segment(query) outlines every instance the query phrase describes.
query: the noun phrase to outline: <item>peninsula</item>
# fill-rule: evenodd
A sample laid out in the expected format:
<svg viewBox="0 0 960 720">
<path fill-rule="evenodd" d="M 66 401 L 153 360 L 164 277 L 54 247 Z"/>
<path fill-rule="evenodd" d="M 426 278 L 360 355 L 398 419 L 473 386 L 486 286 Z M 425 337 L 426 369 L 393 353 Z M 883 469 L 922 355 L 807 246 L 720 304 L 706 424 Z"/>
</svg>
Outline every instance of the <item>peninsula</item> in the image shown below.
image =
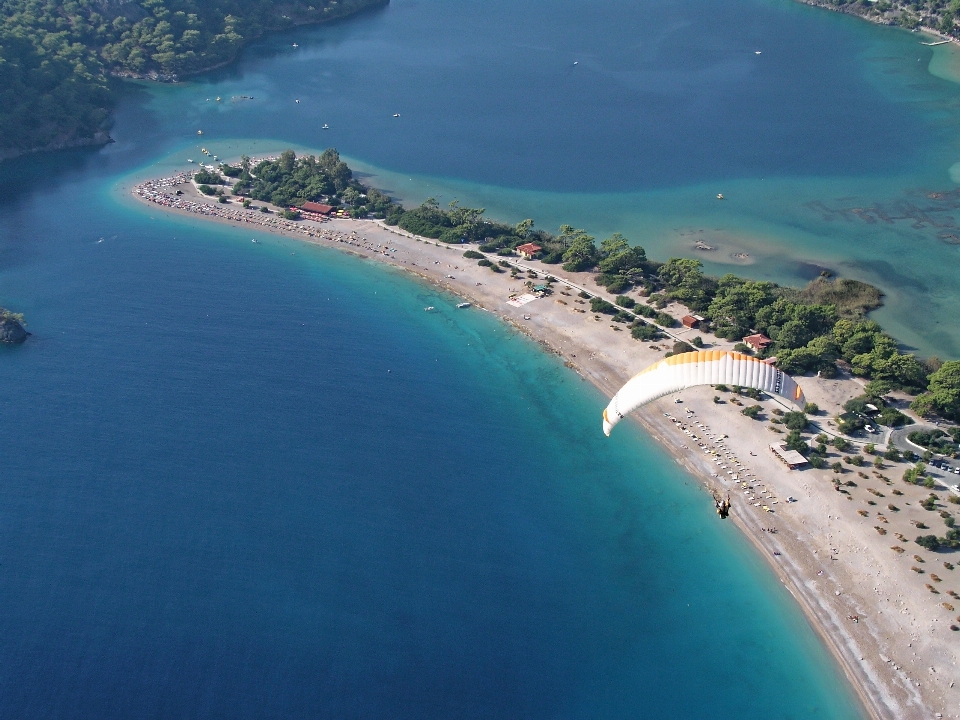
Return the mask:
<svg viewBox="0 0 960 720">
<path fill-rule="evenodd" d="M 206 166 L 131 186 L 133 197 L 169 212 L 243 228 L 255 243 L 270 242 L 271 233 L 283 235 L 404 270 L 460 299 L 427 312 L 454 313 L 488 310 L 562 358 L 568 368 L 610 396 L 632 376 L 667 355 L 701 348 L 750 352 L 795 375 L 809 402 L 802 413 L 748 387 L 699 387 L 655 401 L 634 417 L 713 493 L 732 500 L 731 517 L 789 588 L 844 669 L 873 718 L 957 717 L 960 689 L 955 684 L 960 632 L 960 570 L 956 569 L 958 538 L 954 517 L 960 506 L 959 430 L 948 422 L 960 419 L 960 361 L 922 360 L 904 351 L 865 314 L 881 301 L 877 290 L 863 283 L 824 276 L 801 290 L 730 276 L 710 278 L 695 259 L 656 261 L 617 233 L 599 244 L 584 230 L 563 225 L 555 235 L 536 228 L 532 219 L 511 225 L 485 219 L 483 210 L 428 202 L 407 210 L 380 191 L 359 184 L 334 150 L 315 156 L 242 157 L 232 164 Z"/>
</svg>

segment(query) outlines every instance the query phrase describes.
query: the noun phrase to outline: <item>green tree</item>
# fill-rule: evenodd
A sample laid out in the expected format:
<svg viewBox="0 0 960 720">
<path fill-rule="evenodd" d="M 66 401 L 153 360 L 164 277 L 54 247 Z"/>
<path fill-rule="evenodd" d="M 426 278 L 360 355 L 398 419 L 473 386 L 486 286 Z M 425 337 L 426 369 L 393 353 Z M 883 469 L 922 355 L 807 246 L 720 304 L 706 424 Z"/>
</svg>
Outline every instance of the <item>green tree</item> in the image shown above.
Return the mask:
<svg viewBox="0 0 960 720">
<path fill-rule="evenodd" d="M 911 406 L 918 414 L 926 416 L 936 414 L 960 422 L 960 361 L 950 361 L 945 363 L 929 377 L 928 390 L 915 399 Z"/>
<path fill-rule="evenodd" d="M 582 230 L 575 230 L 570 226 L 562 226 L 561 231 L 561 238 L 565 238 L 567 248 L 563 255 L 563 269 L 569 272 L 575 272 L 588 270 L 597 264 L 597 250 L 594 242 L 594 238 Z"/>
</svg>

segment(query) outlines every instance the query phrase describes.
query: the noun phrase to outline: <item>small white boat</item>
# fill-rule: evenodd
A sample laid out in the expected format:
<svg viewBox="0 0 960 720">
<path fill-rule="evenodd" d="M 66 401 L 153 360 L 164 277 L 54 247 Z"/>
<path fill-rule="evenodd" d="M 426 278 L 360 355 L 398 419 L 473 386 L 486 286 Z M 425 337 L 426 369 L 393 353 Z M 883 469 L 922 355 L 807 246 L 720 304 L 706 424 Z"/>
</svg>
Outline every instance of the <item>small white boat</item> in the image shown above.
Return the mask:
<svg viewBox="0 0 960 720">
<path fill-rule="evenodd" d="M 202 130 L 198 130 L 197 133 L 199 135 L 203 135 L 203 131 Z"/>
<path fill-rule="evenodd" d="M 428 312 L 430 311 L 433 311 L 435 309 L 434 306 L 428 306 L 423 309 Z"/>
<path fill-rule="evenodd" d="M 294 48 L 298 48 L 300 46 L 296 43 L 293 43 L 292 47 Z"/>
<path fill-rule="evenodd" d="M 723 200 L 725 199 L 723 195 L 723 194 L 718 193 L 716 197 L 717 197 L 718 200 Z"/>
<path fill-rule="evenodd" d="M 578 61 L 574 61 L 573 65 L 576 66 L 579 64 Z"/>
<path fill-rule="evenodd" d="M 256 239 L 251 239 L 251 242 L 257 244 L 259 244 L 259 241 Z"/>
<path fill-rule="evenodd" d="M 192 159 L 187 159 L 187 162 L 190 163 L 194 163 L 194 160 Z"/>
<path fill-rule="evenodd" d="M 297 99 L 295 101 L 296 104 L 299 104 L 301 100 Z"/>
<path fill-rule="evenodd" d="M 471 307 L 471 303 L 467 302 L 463 302 L 456 305 L 457 309 L 463 309 Z"/>
<path fill-rule="evenodd" d="M 328 124 L 324 124 L 322 127 L 322 129 L 329 129 L 329 125 Z"/>
<path fill-rule="evenodd" d="M 216 99 L 216 102 L 221 102 L 222 100 L 220 96 L 219 95 Z"/>
<path fill-rule="evenodd" d="M 755 51 L 756 56 L 761 54 L 761 51 Z"/>
<path fill-rule="evenodd" d="M 392 115 L 394 116 L 392 117 L 398 118 L 402 116 L 398 113 L 396 113 Z"/>
</svg>

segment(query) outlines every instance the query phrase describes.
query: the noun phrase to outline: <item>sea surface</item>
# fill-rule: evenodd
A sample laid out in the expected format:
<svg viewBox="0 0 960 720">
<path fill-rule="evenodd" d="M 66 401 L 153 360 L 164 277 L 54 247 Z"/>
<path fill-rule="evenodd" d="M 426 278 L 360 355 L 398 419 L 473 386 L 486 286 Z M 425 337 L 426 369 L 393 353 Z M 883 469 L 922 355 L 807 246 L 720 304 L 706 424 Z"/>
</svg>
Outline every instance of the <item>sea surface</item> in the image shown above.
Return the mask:
<svg viewBox="0 0 960 720">
<path fill-rule="evenodd" d="M 780 1 L 535 3 L 393 0 L 388 8 L 327 27 L 305 28 L 256 43 L 235 66 L 176 86 L 130 85 L 107 148 L 40 156 L 0 165 L 0 303 L 26 314 L 33 337 L 22 347 L 0 349 L 0 435 L 0 718 L 861 718 L 852 690 L 764 559 L 728 524 L 717 520 L 709 497 L 637 426 L 604 439 L 597 420 L 605 398 L 552 357 L 485 314 L 376 264 L 280 238 L 165 215 L 129 201 L 126 189 L 135 179 L 182 168 L 204 146 L 220 154 L 336 146 L 372 180 L 411 202 L 428 196 L 482 203 L 492 217 L 575 223 L 599 235 L 621 229 L 656 255 L 685 252 L 696 236 L 716 246 L 708 267 L 800 282 L 824 266 L 881 283 L 890 299 L 880 319 L 918 348 L 956 357 L 954 246 L 944 240 L 950 208 L 931 214 L 929 193 L 953 191 L 957 88 L 915 36 Z M 863 219 L 880 202 L 932 218 L 938 221 Z M 731 250 L 749 253 L 751 265 L 732 265 Z M 927 323 L 906 322 L 922 305 Z"/>
</svg>

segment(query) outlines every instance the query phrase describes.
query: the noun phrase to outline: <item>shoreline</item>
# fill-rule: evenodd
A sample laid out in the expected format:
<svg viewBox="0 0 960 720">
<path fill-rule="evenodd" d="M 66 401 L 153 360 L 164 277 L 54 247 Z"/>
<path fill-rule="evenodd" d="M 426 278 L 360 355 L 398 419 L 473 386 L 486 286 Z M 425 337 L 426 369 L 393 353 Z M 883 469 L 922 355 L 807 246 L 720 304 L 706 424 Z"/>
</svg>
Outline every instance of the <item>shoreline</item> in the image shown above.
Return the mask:
<svg viewBox="0 0 960 720">
<path fill-rule="evenodd" d="M 824 0 L 796 0 L 802 4 L 823 9 L 858 18 L 874 24 L 889 27 L 898 27 L 908 32 L 913 31 L 921 32 L 939 38 L 939 41 L 960 44 L 960 39 L 947 34 L 934 27 L 921 24 L 912 30 L 882 17 L 871 17 L 867 15 L 855 12 L 847 6 L 837 6 L 829 3 Z M 901 5 L 900 10 L 905 9 Z"/>
<path fill-rule="evenodd" d="M 918 679 L 921 668 L 898 660 L 915 641 L 915 634 L 889 613 L 883 618 L 883 602 L 866 594 L 863 582 L 876 581 L 877 559 L 858 560 L 852 556 L 884 549 L 889 560 L 888 543 L 861 531 L 851 516 L 852 505 L 826 483 L 809 492 L 818 471 L 787 471 L 764 448 L 771 438 L 759 437 L 760 425 L 736 412 L 727 418 L 727 403 L 715 404 L 710 398 L 715 392 L 709 387 L 684 392 L 686 424 L 668 397 L 631 416 L 708 490 L 743 493 L 750 501 L 761 486 L 765 497 L 803 496 L 797 481 L 808 491 L 806 500 L 788 505 L 772 499 L 772 517 L 755 505 L 736 498 L 733 521 L 799 604 L 808 623 L 837 661 L 870 718 L 880 719 L 926 717 L 938 712 L 956 718 L 960 691 L 938 688 L 944 695 L 932 698 Z M 632 340 L 627 332 L 611 333 L 607 317 L 598 322 L 578 307 L 575 292 L 541 297 L 515 309 L 504 301 L 511 291 L 522 290 L 521 282 L 465 260 L 456 248 L 369 220 L 288 221 L 238 208 L 234 203 L 219 204 L 198 194 L 188 176 L 181 174 L 163 186 L 156 180 L 131 188 L 136 199 L 181 216 L 196 215 L 235 227 L 251 226 L 390 265 L 487 310 L 563 360 L 564 364 L 609 396 L 636 372 L 662 356 L 663 348 Z M 610 293 L 592 286 L 589 273 L 557 273 L 559 266 L 503 258 L 516 267 L 557 278 L 556 288 L 588 288 L 591 294 L 612 301 Z M 823 407 L 857 387 L 857 379 L 803 381 L 808 397 Z M 708 453 L 706 440 L 700 444 L 695 426 L 724 428 L 724 435 Z M 920 604 L 907 575 L 884 589 L 902 599 L 909 589 L 912 603 Z M 737 472 L 731 481 L 709 467 L 713 461 L 726 470 L 728 461 Z M 937 652 L 937 665 L 956 665 L 957 654 Z M 698 439 L 700 453 L 683 443 L 688 435 Z M 841 560 L 834 546 L 853 550 L 850 559 Z M 697 332 L 672 329 L 671 336 L 681 339 Z M 165 189 L 177 186 L 184 195 L 170 196 Z M 934 665 L 927 652 L 919 665 Z M 764 409 L 776 407 L 774 400 L 764 400 Z M 746 469 L 741 457 L 760 471 Z M 723 341 L 710 346 L 730 350 Z"/>
</svg>

